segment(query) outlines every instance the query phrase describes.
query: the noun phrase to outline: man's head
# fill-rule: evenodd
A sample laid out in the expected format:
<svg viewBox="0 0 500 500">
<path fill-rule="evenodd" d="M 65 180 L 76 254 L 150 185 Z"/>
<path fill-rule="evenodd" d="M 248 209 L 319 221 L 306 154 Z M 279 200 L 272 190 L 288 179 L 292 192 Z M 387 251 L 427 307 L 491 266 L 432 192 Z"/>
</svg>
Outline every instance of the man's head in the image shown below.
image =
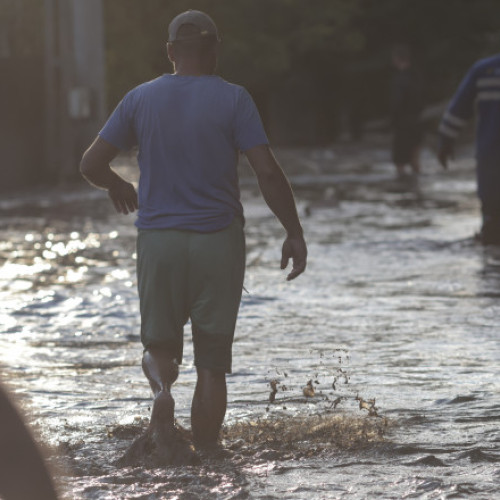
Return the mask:
<svg viewBox="0 0 500 500">
<path fill-rule="evenodd" d="M 184 68 L 188 68 L 196 73 L 207 74 L 211 74 L 215 71 L 217 55 L 217 47 L 219 40 L 218 32 L 215 24 L 209 16 L 201 11 L 190 10 L 176 16 L 170 23 L 168 30 L 169 35 L 167 47 L 169 59 L 173 62 L 177 73 Z"/>
<path fill-rule="evenodd" d="M 403 44 L 397 44 L 392 49 L 392 62 L 394 66 L 398 69 L 405 69 L 411 66 L 411 52 L 408 46 Z"/>
</svg>

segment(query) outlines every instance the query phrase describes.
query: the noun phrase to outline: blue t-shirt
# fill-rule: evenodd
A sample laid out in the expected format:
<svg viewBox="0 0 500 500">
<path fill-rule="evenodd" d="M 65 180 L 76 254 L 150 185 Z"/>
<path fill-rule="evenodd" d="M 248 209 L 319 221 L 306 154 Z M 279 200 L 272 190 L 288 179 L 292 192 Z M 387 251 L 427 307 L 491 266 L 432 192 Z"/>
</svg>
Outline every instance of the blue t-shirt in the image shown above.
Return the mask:
<svg viewBox="0 0 500 500">
<path fill-rule="evenodd" d="M 139 207 L 136 227 L 146 229 L 172 228 L 204 232 L 213 232 L 227 227 L 236 215 L 243 218 L 238 181 L 237 166 L 239 152 L 268 142 L 257 108 L 249 94 L 243 87 L 229 83 L 215 75 L 183 76 L 166 74 L 131 90 L 118 105 L 99 134 L 102 139 L 120 149 L 128 150 L 134 146 L 139 148 L 138 159 L 140 174 L 138 191 Z"/>
</svg>

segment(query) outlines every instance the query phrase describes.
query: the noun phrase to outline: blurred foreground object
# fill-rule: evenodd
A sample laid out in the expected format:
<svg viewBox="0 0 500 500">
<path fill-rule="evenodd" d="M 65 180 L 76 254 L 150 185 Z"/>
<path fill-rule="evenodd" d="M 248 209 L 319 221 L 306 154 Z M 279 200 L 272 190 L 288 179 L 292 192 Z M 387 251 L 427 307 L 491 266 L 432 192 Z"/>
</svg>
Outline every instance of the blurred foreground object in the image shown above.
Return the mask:
<svg viewBox="0 0 500 500">
<path fill-rule="evenodd" d="M 24 423 L 23 419 L 10 400 L 4 388 L 0 386 L 0 416 L 1 420 L 0 437 L 0 497 L 4 500 L 53 500 L 58 499 L 53 481 L 44 462 L 41 451 L 35 442 L 30 432 Z"/>
<path fill-rule="evenodd" d="M 500 143 L 499 139 L 500 133 L 500 54 L 476 62 L 467 73 L 458 88 L 442 118 L 439 128 L 440 139 L 438 149 L 438 159 L 443 167 L 447 168 L 449 159 L 453 158 L 453 144 L 461 131 L 474 114 L 474 109 L 477 105 L 476 150 L 477 168 L 476 166 L 478 195 L 481 202 L 482 218 L 482 226 L 479 236 L 483 244 L 500 244 Z"/>
</svg>

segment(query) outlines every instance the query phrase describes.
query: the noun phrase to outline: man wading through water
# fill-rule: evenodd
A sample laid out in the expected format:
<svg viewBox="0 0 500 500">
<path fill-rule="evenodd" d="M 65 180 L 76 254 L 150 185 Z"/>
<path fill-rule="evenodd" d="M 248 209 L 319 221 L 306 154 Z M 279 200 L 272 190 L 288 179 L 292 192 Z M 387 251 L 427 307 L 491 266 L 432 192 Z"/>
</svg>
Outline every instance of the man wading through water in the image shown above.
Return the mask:
<svg viewBox="0 0 500 500">
<path fill-rule="evenodd" d="M 167 434 L 174 432 L 174 401 L 169 391 L 178 375 L 178 366 L 182 361 L 184 324 L 191 318 L 195 362 L 198 378 L 192 403 L 191 421 L 194 444 L 201 449 L 216 446 L 226 409 L 227 395 L 225 374 L 231 372 L 231 354 L 234 331 L 242 291 L 245 263 L 244 220 L 239 195 L 237 165 L 239 150 L 245 153 L 256 175 L 265 201 L 281 222 L 287 233 L 282 249 L 281 269 L 285 269 L 291 257 L 294 266 L 286 278 L 291 281 L 305 270 L 307 251 L 291 188 L 271 150 L 254 102 L 244 87 L 228 83 L 214 74 L 219 41 L 216 26 L 209 16 L 199 11 L 190 10 L 179 15 L 169 24 L 167 51 L 175 71 L 138 86 L 124 97 L 81 160 L 81 173 L 91 184 L 106 189 L 117 211 L 124 214 L 138 210 L 137 267 L 141 317 L 141 338 L 144 348 L 142 367 L 155 396 L 149 429 L 163 429 Z M 128 150 L 137 145 L 140 177 L 137 195 L 133 186 L 111 170 L 109 163 L 120 150 Z"/>
</svg>

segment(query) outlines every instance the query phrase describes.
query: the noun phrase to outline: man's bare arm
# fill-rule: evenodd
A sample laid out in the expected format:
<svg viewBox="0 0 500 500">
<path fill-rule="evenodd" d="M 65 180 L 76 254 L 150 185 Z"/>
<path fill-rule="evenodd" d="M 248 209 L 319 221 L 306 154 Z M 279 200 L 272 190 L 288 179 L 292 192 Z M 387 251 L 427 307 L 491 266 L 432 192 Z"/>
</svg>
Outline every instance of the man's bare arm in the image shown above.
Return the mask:
<svg viewBox="0 0 500 500">
<path fill-rule="evenodd" d="M 299 220 L 291 187 L 284 173 L 268 145 L 260 145 L 246 151 L 246 155 L 257 177 L 260 189 L 267 204 L 280 221 L 287 232 L 287 237 L 283 245 L 282 251 L 281 268 L 285 269 L 290 258 L 292 258 L 293 266 L 292 270 L 286 278 L 291 281 L 305 270 L 307 259 L 307 248 L 303 236 L 303 231 Z"/>
<path fill-rule="evenodd" d="M 138 208 L 137 194 L 132 184 L 126 181 L 110 168 L 110 162 L 115 158 L 120 150 L 102 139 L 98 136 L 83 156 L 80 165 L 80 171 L 85 179 L 94 186 L 107 190 L 116 210 L 120 213 L 127 214 L 134 211 Z"/>
</svg>

